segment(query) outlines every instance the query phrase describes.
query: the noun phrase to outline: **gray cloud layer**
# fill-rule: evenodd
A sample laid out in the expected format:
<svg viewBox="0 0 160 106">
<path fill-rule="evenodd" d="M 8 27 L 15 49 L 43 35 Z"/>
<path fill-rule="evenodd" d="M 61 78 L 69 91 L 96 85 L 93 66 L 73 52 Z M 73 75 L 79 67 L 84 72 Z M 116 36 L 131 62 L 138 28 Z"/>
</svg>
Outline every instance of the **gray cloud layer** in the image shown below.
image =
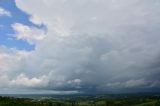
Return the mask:
<svg viewBox="0 0 160 106">
<path fill-rule="evenodd" d="M 35 50 L 27 54 L 27 59 L 21 63 L 17 69 L 16 74 L 9 82 L 9 86 L 14 86 L 19 87 L 49 90 L 68 91 L 93 92 L 105 92 L 116 91 L 114 92 L 132 91 L 155 90 L 160 88 L 160 63 L 159 59 L 160 55 L 160 49 L 159 44 L 160 34 L 159 30 L 160 26 L 160 0 L 80 0 L 48 0 L 47 2 L 44 0 L 16 0 L 17 7 L 31 16 L 30 21 L 38 25 L 42 24 L 46 26 L 47 32 L 30 26 L 27 27 L 33 29 L 29 32 L 21 33 L 23 30 L 23 26 L 21 23 L 22 28 L 16 28 L 16 24 L 14 25 L 19 38 L 27 41 L 34 40 L 36 45 Z M 37 32 L 44 37 L 41 39 L 36 39 L 39 35 L 36 36 Z M 22 83 L 21 80 L 26 81 L 26 85 Z"/>
</svg>

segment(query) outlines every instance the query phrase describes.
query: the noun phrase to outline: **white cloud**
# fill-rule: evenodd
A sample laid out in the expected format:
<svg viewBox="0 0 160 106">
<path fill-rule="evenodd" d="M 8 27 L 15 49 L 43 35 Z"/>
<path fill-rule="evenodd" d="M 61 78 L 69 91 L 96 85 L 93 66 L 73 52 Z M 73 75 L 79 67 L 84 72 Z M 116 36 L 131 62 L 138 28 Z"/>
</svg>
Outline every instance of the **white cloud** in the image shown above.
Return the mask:
<svg viewBox="0 0 160 106">
<path fill-rule="evenodd" d="M 17 70 L 18 67 L 19 69 L 19 64 L 20 66 L 23 60 L 24 60 L 29 56 L 30 52 L 23 51 L 19 51 L 15 49 L 9 49 L 4 46 L 0 46 L 0 75 L 3 74 L 7 73 L 8 72 L 13 72 Z"/>
<path fill-rule="evenodd" d="M 37 43 L 36 42 L 44 39 L 45 37 L 45 33 L 44 35 L 45 32 L 44 31 L 34 27 L 32 27 L 18 23 L 16 23 L 12 25 L 12 27 L 15 31 L 16 32 L 15 36 L 17 39 L 21 39 L 26 41 L 31 44 Z"/>
<path fill-rule="evenodd" d="M 17 75 L 17 78 L 10 81 L 10 83 L 9 83 L 11 86 L 23 88 L 22 87 L 26 88 L 25 87 L 29 88 L 33 88 L 46 87 L 48 83 L 48 80 L 46 76 L 44 75 L 38 78 L 34 77 L 36 78 L 33 78 L 29 79 L 26 75 L 22 74 L 21 73 L 18 77 Z"/>
<path fill-rule="evenodd" d="M 9 11 L 8 11 L 0 7 L 0 16 L 9 16 L 10 18 L 11 14 Z"/>
<path fill-rule="evenodd" d="M 118 0 L 120 1 L 112 0 L 51 0 L 46 2 L 43 0 L 16 0 L 17 7 L 31 16 L 30 21 L 38 25 L 42 24 L 46 26 L 47 30 L 44 34 L 43 30 L 30 26 L 23 25 L 19 23 L 14 24 L 13 28 L 16 32 L 16 38 L 25 40 L 30 43 L 35 43 L 35 48 L 28 57 L 23 64 L 23 71 L 19 72 L 11 78 L 13 84 L 25 87 L 36 88 L 36 86 L 41 87 L 44 89 L 59 90 L 69 90 L 94 91 L 108 90 L 109 85 L 111 88 L 119 86 L 125 89 L 144 87 L 149 89 L 153 86 L 157 86 L 159 78 L 159 55 L 160 49 L 159 34 L 160 20 L 159 22 L 160 3 L 159 1 L 141 0 Z M 42 81 L 44 75 L 46 76 L 47 82 Z M 22 84 L 21 79 L 28 84 L 26 86 Z M 20 68 L 18 70 L 22 69 L 22 65 L 18 63 Z M 20 74 L 24 72 L 24 76 Z M 45 87 L 42 86 L 44 83 Z M 5 59 L 9 60 L 10 58 Z"/>
<path fill-rule="evenodd" d="M 18 74 L 21 73 L 22 70 L 20 69 L 23 69 L 23 65 L 30 54 L 30 52 L 20 50 L 20 51 L 13 48 L 10 49 L 4 46 L 0 46 L 0 88 L 3 89 L 10 88 L 9 81 L 10 83 L 10 79 L 14 78 L 16 76 L 17 72 Z"/>
</svg>

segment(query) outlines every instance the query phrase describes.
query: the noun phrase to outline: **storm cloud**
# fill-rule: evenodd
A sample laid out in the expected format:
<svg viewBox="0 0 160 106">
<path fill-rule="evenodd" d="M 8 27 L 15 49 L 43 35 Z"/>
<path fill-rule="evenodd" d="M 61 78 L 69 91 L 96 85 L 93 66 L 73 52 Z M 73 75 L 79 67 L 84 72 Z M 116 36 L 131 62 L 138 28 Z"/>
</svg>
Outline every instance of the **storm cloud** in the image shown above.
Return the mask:
<svg viewBox="0 0 160 106">
<path fill-rule="evenodd" d="M 23 51 L 12 50 L 11 57 L 4 57 L 0 51 L 0 59 L 3 60 L 0 64 L 9 64 L 8 61 L 16 67 L 4 71 L 7 85 L 4 84 L 3 88 L 16 87 L 20 89 L 28 89 L 62 91 L 72 91 L 92 93 L 95 92 L 109 92 L 113 91 L 118 92 L 130 91 L 128 92 L 139 91 L 149 91 L 158 90 L 160 87 L 160 41 L 159 43 L 160 35 L 160 0 L 83 0 L 47 0 L 49 1 L 41 0 L 15 0 L 16 6 L 30 16 L 29 21 L 38 26 L 42 25 L 46 28 L 38 28 L 34 26 L 29 26 L 18 23 L 13 24 L 12 26 L 16 33 L 15 39 L 21 39 L 31 44 L 35 44 L 35 48 L 32 52 L 24 51 L 20 59 L 18 60 L 11 58 L 18 55 L 16 54 Z M 1 70 L 5 65 L 0 65 Z M 6 67 L 12 67 L 11 65 Z M 12 71 L 14 68 L 14 74 Z M 4 74 L 0 74 L 2 77 Z"/>
</svg>

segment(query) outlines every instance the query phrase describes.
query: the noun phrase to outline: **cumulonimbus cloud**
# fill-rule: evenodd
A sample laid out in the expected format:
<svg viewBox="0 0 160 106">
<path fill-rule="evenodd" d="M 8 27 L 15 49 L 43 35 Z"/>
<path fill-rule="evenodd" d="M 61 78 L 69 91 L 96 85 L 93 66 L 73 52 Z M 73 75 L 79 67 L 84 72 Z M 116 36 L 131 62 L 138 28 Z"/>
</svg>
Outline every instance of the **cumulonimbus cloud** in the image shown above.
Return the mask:
<svg viewBox="0 0 160 106">
<path fill-rule="evenodd" d="M 25 76 L 26 81 L 32 82 L 33 78 L 38 78 L 46 80 L 45 84 L 37 79 L 39 81 L 37 85 L 40 88 L 50 90 L 70 91 L 75 90 L 85 92 L 90 92 L 94 91 L 101 92 L 105 92 L 114 90 L 117 91 L 129 90 L 133 91 L 144 90 L 150 90 L 159 88 L 159 58 L 160 48 L 159 37 L 160 20 L 159 22 L 160 14 L 160 1 L 140 0 L 88 0 L 51 0 L 47 1 L 41 0 L 15 0 L 17 7 L 26 13 L 30 15 L 30 21 L 37 25 L 44 24 L 47 30 L 44 34 L 42 30 L 44 38 L 35 42 L 35 48 L 28 57 L 23 64 L 24 68 L 22 72 L 18 71 L 19 74 L 24 73 L 28 75 L 31 79 L 30 79 Z M 34 36 L 39 33 L 41 29 L 33 28 L 29 31 L 32 33 L 27 33 L 27 39 L 35 40 L 40 35 Z M 18 83 L 20 78 L 17 76 L 16 82 Z M 46 76 L 46 79 L 41 78 L 40 76 Z M 30 26 L 25 26 L 26 28 L 30 28 Z"/>
</svg>

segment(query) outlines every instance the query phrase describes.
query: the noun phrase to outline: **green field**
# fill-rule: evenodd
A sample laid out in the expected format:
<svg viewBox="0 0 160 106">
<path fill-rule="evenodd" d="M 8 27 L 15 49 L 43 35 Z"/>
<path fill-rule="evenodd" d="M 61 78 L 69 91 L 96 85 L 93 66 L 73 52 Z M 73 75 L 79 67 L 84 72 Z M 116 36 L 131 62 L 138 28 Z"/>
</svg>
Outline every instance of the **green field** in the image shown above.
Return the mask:
<svg viewBox="0 0 160 106">
<path fill-rule="evenodd" d="M 54 96 L 43 96 L 32 98 L 13 97 L 1 96 L 0 99 L 0 106 L 160 106 L 160 96 L 154 95 L 137 96 L 135 95 L 109 95 L 111 96 L 105 95 L 97 95 L 92 96 Z"/>
</svg>

